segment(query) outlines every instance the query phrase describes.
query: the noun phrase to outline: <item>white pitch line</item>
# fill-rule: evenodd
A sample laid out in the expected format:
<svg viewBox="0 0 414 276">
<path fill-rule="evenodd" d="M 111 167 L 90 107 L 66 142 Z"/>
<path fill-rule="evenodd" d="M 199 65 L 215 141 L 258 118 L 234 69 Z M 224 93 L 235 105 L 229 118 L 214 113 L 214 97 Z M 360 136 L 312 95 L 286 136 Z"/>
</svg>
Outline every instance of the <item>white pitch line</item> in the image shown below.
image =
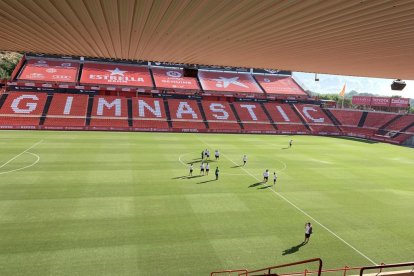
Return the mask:
<svg viewBox="0 0 414 276">
<path fill-rule="evenodd" d="M 31 167 L 37 164 L 40 160 L 40 156 L 39 156 L 36 154 L 29 152 L 25 152 L 32 155 L 38 158 L 37 159 L 34 163 L 33 163 L 27 166 L 20 168 L 8 171 L 2 172 L 0 172 L 0 175 L 14 172 L 26 169 L 27 168 Z"/>
<path fill-rule="evenodd" d="M 0 169 L 2 168 L 20 156 L 36 146 L 42 142 L 43 142 L 43 139 L 34 144 L 30 147 L 19 154 L 15 156 L 2 165 L 1 164 Z"/>
<path fill-rule="evenodd" d="M 373 260 L 364 254 L 335 233 L 331 230 L 318 221 L 306 212 L 297 206 L 285 197 L 279 193 L 272 189 L 266 189 L 271 191 L 296 209 L 315 222 L 319 225 L 337 238 L 345 244 L 347 245 L 363 257 L 372 263 L 372 264 L 377 265 Z M 261 180 L 242 167 L 239 167 L 243 170 L 249 175 L 258 181 L 262 181 Z M 226 155 L 222 154 L 224 157 L 236 165 L 238 164 L 228 157 Z M 208 146 L 212 147 L 204 141 L 197 137 L 197 138 Z"/>
</svg>

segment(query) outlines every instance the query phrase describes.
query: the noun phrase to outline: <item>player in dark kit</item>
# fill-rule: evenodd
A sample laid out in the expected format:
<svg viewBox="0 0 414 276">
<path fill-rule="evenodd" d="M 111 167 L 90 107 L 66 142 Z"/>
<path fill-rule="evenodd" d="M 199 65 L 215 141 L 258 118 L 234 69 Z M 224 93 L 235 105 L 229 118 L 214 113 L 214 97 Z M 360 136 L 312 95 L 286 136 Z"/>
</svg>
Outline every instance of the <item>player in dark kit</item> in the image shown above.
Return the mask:
<svg viewBox="0 0 414 276">
<path fill-rule="evenodd" d="M 218 180 L 219 176 L 219 169 L 217 166 L 215 172 L 216 180 Z"/>
</svg>

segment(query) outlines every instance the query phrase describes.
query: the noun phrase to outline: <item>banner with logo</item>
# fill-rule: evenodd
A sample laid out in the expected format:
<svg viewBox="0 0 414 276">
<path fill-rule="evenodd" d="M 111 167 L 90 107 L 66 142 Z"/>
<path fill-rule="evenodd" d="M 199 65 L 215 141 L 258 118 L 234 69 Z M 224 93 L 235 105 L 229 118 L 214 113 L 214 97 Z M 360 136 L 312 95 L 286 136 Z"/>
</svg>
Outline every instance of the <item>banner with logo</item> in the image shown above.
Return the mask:
<svg viewBox="0 0 414 276">
<path fill-rule="evenodd" d="M 355 105 L 371 105 L 371 97 L 367 96 L 353 96 L 352 99 L 352 104 Z"/>
<path fill-rule="evenodd" d="M 273 94 L 296 95 L 307 95 L 291 77 L 282 76 L 262 75 L 255 75 L 256 79 L 263 88 L 267 94 Z"/>
<path fill-rule="evenodd" d="M 147 67 L 133 66 L 114 64 L 112 64 L 84 63 L 83 69 L 80 82 L 83 84 L 96 84 L 107 85 L 128 86 L 149 87 L 153 87 L 153 85 L 150 73 Z"/>
<path fill-rule="evenodd" d="M 159 88 L 181 89 L 200 90 L 196 78 L 188 77 L 183 77 L 183 69 L 179 68 L 172 68 L 152 67 L 152 71 L 156 87 Z"/>
<path fill-rule="evenodd" d="M 371 106 L 384 107 L 388 107 L 390 104 L 390 98 L 386 97 L 372 97 L 371 100 Z"/>
<path fill-rule="evenodd" d="M 79 69 L 79 63 L 71 61 L 58 61 L 43 59 L 31 59 L 27 61 L 27 62 L 18 79 L 23 80 L 39 81 L 54 82 L 62 82 L 73 83 L 77 81 L 77 77 Z"/>
<path fill-rule="evenodd" d="M 391 98 L 390 101 L 390 107 L 401 107 L 405 108 L 409 107 L 410 103 L 410 99 L 408 98 Z"/>
<path fill-rule="evenodd" d="M 290 71 L 285 70 L 271 69 L 253 69 L 253 74 L 269 74 L 286 75 L 292 75 L 292 72 Z"/>
<path fill-rule="evenodd" d="M 202 65 L 197 67 L 200 68 L 198 69 L 207 70 L 225 71 L 232 72 L 250 72 L 250 68 L 233 67 L 227 66 L 204 66 Z"/>
<path fill-rule="evenodd" d="M 204 90 L 213 91 L 224 91 L 239 92 L 258 93 L 262 93 L 260 88 L 255 81 L 251 74 L 235 73 L 220 72 L 204 71 L 199 71 L 198 75 L 201 84 Z"/>
</svg>

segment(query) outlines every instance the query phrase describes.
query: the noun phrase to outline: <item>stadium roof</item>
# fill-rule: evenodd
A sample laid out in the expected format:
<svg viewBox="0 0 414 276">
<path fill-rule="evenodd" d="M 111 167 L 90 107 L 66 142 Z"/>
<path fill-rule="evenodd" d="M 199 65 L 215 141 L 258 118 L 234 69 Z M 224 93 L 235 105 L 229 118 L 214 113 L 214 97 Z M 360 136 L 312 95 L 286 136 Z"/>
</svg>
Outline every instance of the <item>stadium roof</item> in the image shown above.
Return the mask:
<svg viewBox="0 0 414 276">
<path fill-rule="evenodd" d="M 242 0 L 144 0 L 140 1 L 126 0 L 1 0 L 0 5 L 0 26 L 1 30 L 0 49 L 41 53 L 174 62 L 182 63 L 280 69 L 337 74 L 393 78 L 414 79 L 414 0 L 387 1 L 381 0 L 364 1 L 346 0 L 341 1 L 317 0 L 298 1 Z"/>
</svg>

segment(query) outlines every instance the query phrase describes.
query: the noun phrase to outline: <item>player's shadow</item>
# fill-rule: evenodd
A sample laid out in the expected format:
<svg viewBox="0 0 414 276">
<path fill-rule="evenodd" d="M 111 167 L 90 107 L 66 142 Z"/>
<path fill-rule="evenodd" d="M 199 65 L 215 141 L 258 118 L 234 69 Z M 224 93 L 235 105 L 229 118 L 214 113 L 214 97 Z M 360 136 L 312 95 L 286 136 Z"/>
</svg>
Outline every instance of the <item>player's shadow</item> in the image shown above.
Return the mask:
<svg viewBox="0 0 414 276">
<path fill-rule="evenodd" d="M 241 165 L 236 165 L 234 166 L 230 167 L 232 168 L 238 168 L 243 166 Z"/>
<path fill-rule="evenodd" d="M 289 149 L 291 147 L 283 147 L 285 148 L 280 148 L 283 150 Z"/>
<path fill-rule="evenodd" d="M 187 176 L 182 176 L 171 178 L 174 179 L 189 179 L 201 177 L 203 175 L 197 175 L 191 176 L 185 175 Z"/>
<path fill-rule="evenodd" d="M 201 181 L 203 182 L 199 182 L 196 184 L 204 184 L 209 182 L 216 181 L 216 179 L 210 179 L 212 180 Z"/>
<path fill-rule="evenodd" d="M 286 249 L 284 250 L 282 254 L 282 255 L 286 255 L 291 254 L 298 252 L 301 247 L 305 245 L 305 243 L 303 242 L 299 244 L 291 247 L 292 248 Z"/>
<path fill-rule="evenodd" d="M 264 183 L 262 182 L 256 182 L 258 183 L 254 183 L 250 185 L 249 184 L 249 188 L 252 188 L 260 185 Z"/>
<path fill-rule="evenodd" d="M 273 186 L 266 185 L 266 186 L 260 187 L 257 189 L 265 189 L 270 188 Z"/>
</svg>

